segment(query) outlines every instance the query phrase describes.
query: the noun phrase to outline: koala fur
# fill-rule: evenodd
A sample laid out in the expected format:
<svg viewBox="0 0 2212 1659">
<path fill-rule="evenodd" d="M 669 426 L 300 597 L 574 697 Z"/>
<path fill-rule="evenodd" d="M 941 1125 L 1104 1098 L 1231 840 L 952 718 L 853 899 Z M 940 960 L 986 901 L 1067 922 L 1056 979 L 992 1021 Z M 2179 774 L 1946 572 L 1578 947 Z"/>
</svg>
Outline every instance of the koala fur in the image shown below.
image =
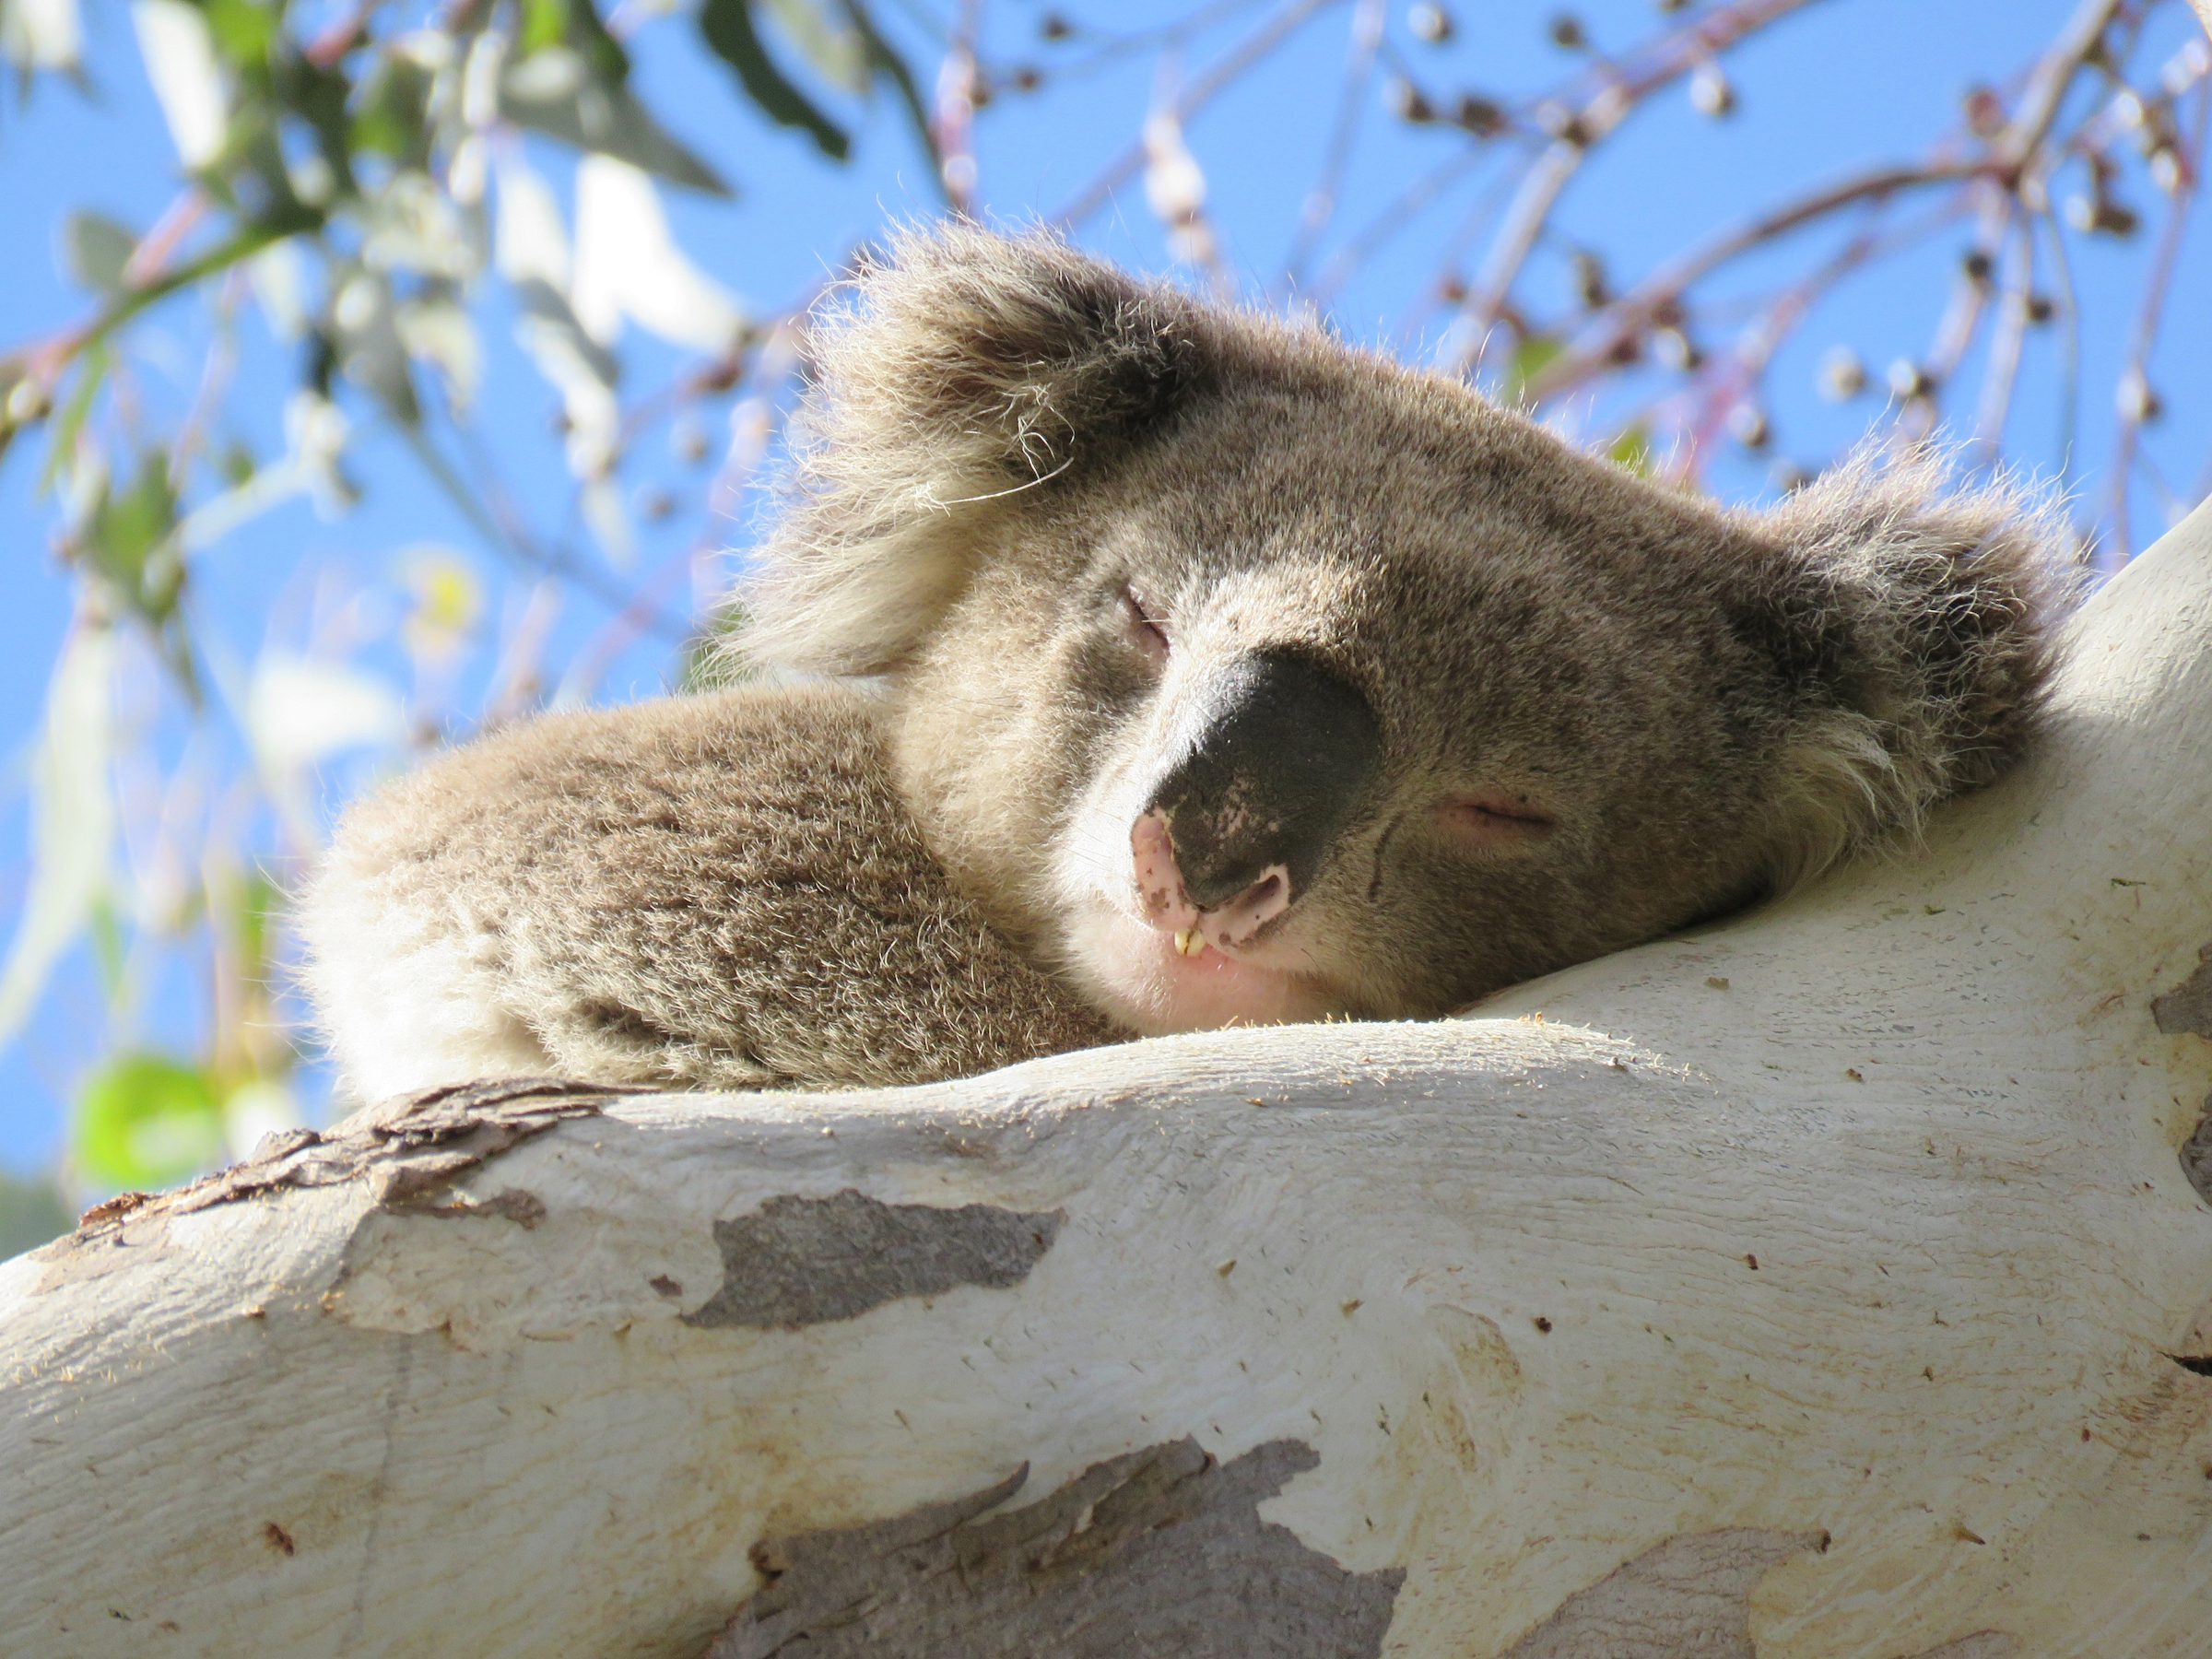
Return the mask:
<svg viewBox="0 0 2212 1659">
<path fill-rule="evenodd" d="M 460 749 L 350 816 L 302 910 L 312 987 L 351 1087 L 367 1095 L 469 1075 L 530 1071 L 704 1087 L 881 1084 L 953 1076 L 1120 1035 L 1284 1019 L 1435 1016 L 1503 985 L 1638 942 L 1792 887 L 1881 838 L 1912 833 L 1934 802 L 1998 775 L 2033 730 L 2064 533 L 2051 507 L 2006 484 L 1953 492 L 1930 453 L 1853 459 L 1765 513 L 1725 509 L 1591 457 L 1468 389 L 1294 326 L 1136 281 L 1054 241 L 959 227 L 904 237 L 816 333 L 815 380 L 786 503 L 747 592 L 738 650 L 789 683 L 540 721 Z"/>
</svg>

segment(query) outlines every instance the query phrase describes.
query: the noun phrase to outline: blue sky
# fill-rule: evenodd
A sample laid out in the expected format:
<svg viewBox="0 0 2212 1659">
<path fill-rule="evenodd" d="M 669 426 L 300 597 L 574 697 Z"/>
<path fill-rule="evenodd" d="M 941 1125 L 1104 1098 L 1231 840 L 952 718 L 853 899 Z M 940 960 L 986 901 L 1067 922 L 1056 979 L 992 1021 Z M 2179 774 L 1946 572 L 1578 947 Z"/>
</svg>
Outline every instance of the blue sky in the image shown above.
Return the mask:
<svg viewBox="0 0 2212 1659">
<path fill-rule="evenodd" d="M 2024 67 L 2073 8 L 2061 0 L 1820 0 L 1727 57 L 1741 107 L 1725 122 L 1700 116 L 1678 88 L 1652 100 L 1576 179 L 1556 221 L 1568 237 L 1605 249 L 1618 281 L 1806 185 L 1880 160 L 1909 159 L 1958 122 L 1962 90 Z M 857 136 L 849 166 L 825 164 L 802 136 L 757 118 L 677 17 L 650 21 L 632 41 L 644 101 L 739 186 L 735 202 L 666 193 L 677 238 L 690 256 L 759 312 L 782 309 L 890 219 L 931 214 L 940 200 L 891 100 L 842 108 Z M 118 0 L 87 0 L 94 98 L 51 80 L 0 105 L 0 221 L 19 255 L 0 267 L 0 348 L 72 322 L 88 308 L 53 257 L 62 216 L 88 206 L 143 229 L 175 194 L 176 164 Z M 512 617 L 528 592 L 431 489 L 391 434 L 368 429 L 353 464 L 368 492 L 358 511 L 326 522 L 302 501 L 278 510 L 217 547 L 194 573 L 203 629 L 241 662 L 328 625 L 335 593 L 385 606 L 407 548 L 447 545 L 483 573 L 493 617 Z M 987 61 L 1048 68 L 1040 96 L 1002 95 L 979 121 L 980 202 L 1007 223 L 1059 209 L 1133 139 L 1159 89 L 1186 82 L 1269 16 L 1268 6 L 1240 6 L 1177 54 L 1135 50 L 1077 79 L 1053 80 L 1050 66 L 1092 50 L 1038 40 L 1042 6 L 1006 0 L 985 8 Z M 1275 292 L 1340 98 L 1349 7 L 1329 6 L 1187 129 L 1227 255 L 1252 298 Z M 1875 367 L 1926 350 L 1969 229 L 1961 224 L 1830 295 L 1776 359 L 1772 412 L 1783 453 L 1815 465 L 1849 443 L 1880 410 L 1878 399 L 1833 406 L 1814 393 L 1820 354 L 1845 342 Z M 36 492 L 42 443 L 20 443 L 0 465 L 0 727 L 16 757 L 0 794 L 0 920 L 11 924 L 27 878 L 22 761 L 71 606 L 69 582 L 48 550 L 53 506 Z M 65 1098 L 101 1039 L 101 995 L 85 951 L 65 962 L 31 1029 L 0 1057 L 0 1167 L 32 1169 L 54 1156 Z M 1334 298 L 1333 321 L 1348 336 L 1418 357 L 1433 346 L 1443 318 L 1417 305 L 1451 239 L 1499 173 L 1477 171 L 1379 252 Z M 1498 3 L 1453 6 L 1458 31 L 1442 50 L 1412 41 L 1391 6 L 1393 47 L 1433 87 L 1523 97 L 1571 72 L 1575 61 L 1545 38 L 1555 6 Z M 533 523 L 547 535 L 562 527 L 571 490 L 547 425 L 556 402 L 494 312 L 480 426 Z M 2076 243 L 2085 314 L 2079 455 L 2099 465 L 2111 441 L 2113 379 L 2162 207 L 2138 178 L 2131 187 L 2147 229 L 2130 242 Z M 1405 127 L 1382 116 L 1379 74 L 1349 168 L 1334 240 L 1357 230 L 1409 179 L 1453 153 L 1450 129 Z M 293 354 L 250 314 L 239 335 L 239 434 L 264 456 L 282 449 L 279 409 L 298 370 Z M 2061 466 L 2061 357 L 2054 331 L 2031 341 L 2012 433 L 2018 461 L 2049 475 Z M 2212 364 L 2212 237 L 2199 218 L 2184 246 L 2164 336 L 2167 363 Z M 148 395 L 187 397 L 205 338 L 205 310 L 191 300 L 158 314 L 139 335 Z M 2150 446 L 2179 488 L 2199 477 L 2212 427 L 2210 376 L 2159 385 L 2169 410 Z M 1134 267 L 1172 271 L 1162 231 L 1134 184 L 1077 230 L 1085 243 Z M 672 653 L 649 637 L 614 653 L 591 695 L 610 701 L 663 690 Z M 1583 6 L 1578 14 L 1600 48 L 1628 46 L 1665 20 L 1646 3 Z M 1716 284 L 1717 292 L 1759 292 L 1833 244 L 1817 236 L 1783 246 Z M 631 485 L 696 494 L 700 479 L 660 435 L 642 443 Z M 141 1022 L 152 1038 L 188 1030 L 195 991 L 181 973 L 147 997 Z M 604 635 L 606 609 L 571 594 L 553 625 L 555 660 Z M 658 385 L 684 359 L 633 332 L 625 347 L 629 389 Z M 1190 7 L 1075 3 L 1068 16 L 1128 32 Z M 928 83 L 939 51 L 924 24 L 945 6 L 915 0 L 899 26 Z M 1772 492 L 1765 460 L 1747 456 L 1715 469 L 1714 487 L 1747 499 Z M 681 554 L 699 518 L 641 529 L 640 570 Z M 1524 288 L 1548 306 L 1567 283 L 1563 247 L 1531 263 Z M 2151 55 L 2172 52 L 2194 25 L 2171 3 L 2153 18 Z M 378 761 L 355 756 L 324 779 L 328 803 L 365 782 Z M 565 195 L 569 159 L 533 141 L 532 155 Z M 742 557 L 744 513 L 714 532 Z"/>
</svg>

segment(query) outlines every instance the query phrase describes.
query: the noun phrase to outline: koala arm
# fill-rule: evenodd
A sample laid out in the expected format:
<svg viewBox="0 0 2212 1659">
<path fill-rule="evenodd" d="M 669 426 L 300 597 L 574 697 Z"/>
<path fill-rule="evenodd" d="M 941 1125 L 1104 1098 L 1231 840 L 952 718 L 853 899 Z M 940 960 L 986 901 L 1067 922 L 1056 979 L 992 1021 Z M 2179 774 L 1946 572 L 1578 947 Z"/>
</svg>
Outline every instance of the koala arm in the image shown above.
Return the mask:
<svg viewBox="0 0 2212 1659">
<path fill-rule="evenodd" d="M 465 1077 L 544 1074 L 701 1089 L 894 1085 L 950 1077 L 1114 1039 L 1121 1034 L 993 932 L 930 855 L 889 779 L 876 708 L 841 688 L 751 688 L 540 719 L 457 749 L 349 812 L 299 911 L 307 986 L 347 1088 L 363 1100 Z"/>
</svg>

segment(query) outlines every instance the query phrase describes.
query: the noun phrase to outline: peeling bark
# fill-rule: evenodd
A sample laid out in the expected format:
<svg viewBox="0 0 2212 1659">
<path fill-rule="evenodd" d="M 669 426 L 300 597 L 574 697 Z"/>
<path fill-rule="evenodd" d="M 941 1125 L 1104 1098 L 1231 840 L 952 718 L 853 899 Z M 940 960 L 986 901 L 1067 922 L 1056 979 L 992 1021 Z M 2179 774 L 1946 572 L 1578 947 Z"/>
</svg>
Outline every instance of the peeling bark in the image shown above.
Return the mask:
<svg viewBox="0 0 2212 1659">
<path fill-rule="evenodd" d="M 935 1297 L 964 1284 L 1003 1289 L 1020 1283 L 1050 1248 L 1065 1217 L 1059 1213 L 1026 1213 L 973 1204 L 949 1208 L 918 1205 L 887 1205 L 849 1188 L 825 1200 L 782 1195 L 769 1199 L 756 1215 L 714 1223 L 713 1236 L 725 1267 L 721 1288 L 685 1321 L 700 1327 L 795 1327 L 849 1319 L 897 1299 Z"/>
<path fill-rule="evenodd" d="M 2159 1030 L 2167 1034 L 2189 1033 L 2212 1039 L 2212 944 L 2200 947 L 2200 960 L 2194 971 L 2184 982 L 2152 1001 L 2152 1012 Z"/>
<path fill-rule="evenodd" d="M 751 1554 L 768 1583 L 733 1619 L 707 1659 L 859 1659 L 893 1653 L 907 1659 L 1363 1659 L 1380 1654 L 1403 1571 L 1352 1573 L 1258 1515 L 1256 1505 L 1321 1460 L 1297 1441 L 1269 1441 L 1222 1465 L 1189 1439 L 1098 1463 L 1044 1500 L 1009 1512 L 980 1519 L 1018 1491 L 1027 1469 L 970 1496 L 882 1522 L 762 1542 Z"/>
</svg>

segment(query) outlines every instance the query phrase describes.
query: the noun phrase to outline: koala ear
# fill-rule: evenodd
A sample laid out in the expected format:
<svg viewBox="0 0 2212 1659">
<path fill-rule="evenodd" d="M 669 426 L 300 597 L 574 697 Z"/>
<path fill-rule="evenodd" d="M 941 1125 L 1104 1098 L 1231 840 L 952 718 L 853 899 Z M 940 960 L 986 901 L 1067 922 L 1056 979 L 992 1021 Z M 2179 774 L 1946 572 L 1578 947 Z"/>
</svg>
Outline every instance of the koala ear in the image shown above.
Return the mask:
<svg viewBox="0 0 2212 1659">
<path fill-rule="evenodd" d="M 1162 422 L 1209 378 L 1208 319 L 1199 307 L 1169 288 L 1141 284 L 1042 231 L 1008 239 L 967 224 L 904 233 L 858 276 L 842 303 L 818 315 L 811 345 L 814 386 L 798 421 L 797 448 L 785 512 L 739 599 L 747 613 L 737 649 L 750 662 L 802 670 L 869 674 L 893 669 L 932 627 L 971 574 L 992 514 L 1021 511 L 1072 470 L 1094 468 Z"/>
<path fill-rule="evenodd" d="M 1754 522 L 1755 531 L 1781 543 L 1781 561 L 1747 631 L 1763 636 L 1780 668 L 1788 704 L 1769 837 L 1771 887 L 1785 890 L 1886 833 L 1916 834 L 1929 807 L 1947 795 L 1994 780 L 2016 759 L 2034 730 L 2052 662 L 2050 629 L 2073 595 L 2071 537 L 2061 502 L 2009 479 L 1949 492 L 1949 465 L 1926 446 L 1894 455 L 1865 449 Z"/>
</svg>

